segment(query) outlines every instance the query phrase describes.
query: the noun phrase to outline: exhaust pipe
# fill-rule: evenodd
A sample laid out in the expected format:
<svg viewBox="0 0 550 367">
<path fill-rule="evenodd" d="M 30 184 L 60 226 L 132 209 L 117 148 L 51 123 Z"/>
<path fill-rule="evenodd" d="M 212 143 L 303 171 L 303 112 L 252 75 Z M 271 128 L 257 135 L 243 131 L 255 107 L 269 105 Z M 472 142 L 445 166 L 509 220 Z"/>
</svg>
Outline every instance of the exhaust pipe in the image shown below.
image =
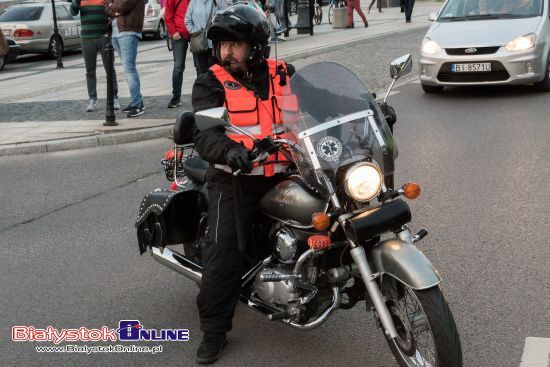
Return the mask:
<svg viewBox="0 0 550 367">
<path fill-rule="evenodd" d="M 156 261 L 169 268 L 185 276 L 200 285 L 201 281 L 203 268 L 189 259 L 177 252 L 165 247 L 161 253 L 161 248 L 155 247 L 151 247 L 151 252 L 152 256 Z"/>
</svg>

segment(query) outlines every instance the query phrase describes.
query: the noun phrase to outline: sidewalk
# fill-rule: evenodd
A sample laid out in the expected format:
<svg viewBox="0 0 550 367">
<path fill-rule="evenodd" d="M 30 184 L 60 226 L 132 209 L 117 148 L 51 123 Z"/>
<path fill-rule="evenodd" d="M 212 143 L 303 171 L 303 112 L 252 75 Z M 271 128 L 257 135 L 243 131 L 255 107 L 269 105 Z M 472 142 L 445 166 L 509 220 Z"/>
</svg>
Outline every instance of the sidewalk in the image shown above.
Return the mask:
<svg viewBox="0 0 550 367">
<path fill-rule="evenodd" d="M 168 136 L 175 117 L 180 113 L 190 109 L 190 94 L 195 75 L 192 58 L 188 56 L 184 75 L 182 105 L 179 109 L 166 109 L 171 91 L 172 55 L 163 43 L 145 41 L 140 44 L 138 52 L 138 66 L 146 109 L 143 116 L 133 119 L 126 118 L 124 114 L 117 112 L 118 127 L 102 127 L 105 117 L 104 105 L 105 87 L 105 74 L 98 59 L 98 91 L 100 111 L 93 113 L 83 112 L 87 101 L 84 64 L 81 57 L 74 57 L 64 63 L 65 69 L 57 70 L 55 61 L 45 61 L 7 65 L 5 71 L 0 74 L 0 156 L 74 149 L 101 145 L 116 144 Z M 369 19 L 369 28 L 363 28 L 359 17 L 355 14 L 356 29 L 332 29 L 327 20 L 328 8 L 323 7 L 323 23 L 314 29 L 314 36 L 298 35 L 294 29 L 288 38 L 277 46 L 279 59 L 291 61 L 320 54 L 353 44 L 360 44 L 367 39 L 387 34 L 428 27 L 431 23 L 428 19 L 429 13 L 438 11 L 443 2 L 416 1 L 412 23 L 406 24 L 399 8 L 388 8 L 379 13 L 374 6 L 370 15 L 366 11 L 369 1 L 362 0 L 362 8 Z M 129 93 L 118 57 L 116 67 L 122 106 L 128 102 Z M 271 58 L 276 55 L 272 44 Z"/>
</svg>

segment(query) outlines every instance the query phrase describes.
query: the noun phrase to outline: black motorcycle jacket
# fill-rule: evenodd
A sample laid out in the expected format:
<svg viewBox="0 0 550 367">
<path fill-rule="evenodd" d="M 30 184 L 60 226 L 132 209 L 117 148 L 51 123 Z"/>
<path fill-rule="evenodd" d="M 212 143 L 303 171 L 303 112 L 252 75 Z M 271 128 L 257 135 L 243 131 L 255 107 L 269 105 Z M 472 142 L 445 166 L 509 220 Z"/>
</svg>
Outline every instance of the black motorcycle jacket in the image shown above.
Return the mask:
<svg viewBox="0 0 550 367">
<path fill-rule="evenodd" d="M 200 131 L 195 126 L 193 134 L 193 140 L 195 144 L 195 148 L 202 159 L 214 164 L 226 164 L 225 160 L 225 156 L 228 151 L 240 144 L 227 137 L 223 128 Z M 225 101 L 225 89 L 210 70 L 197 78 L 193 86 L 192 93 L 192 106 L 194 112 L 217 107 L 223 106 Z M 252 91 L 263 100 L 269 99 L 269 70 L 266 62 L 263 62 L 258 68 L 251 70 L 251 74 L 250 78 L 246 78 L 242 75 L 233 75 L 238 81 L 248 89 Z M 287 63 L 288 79 L 295 73 L 295 68 L 291 65 Z"/>
</svg>

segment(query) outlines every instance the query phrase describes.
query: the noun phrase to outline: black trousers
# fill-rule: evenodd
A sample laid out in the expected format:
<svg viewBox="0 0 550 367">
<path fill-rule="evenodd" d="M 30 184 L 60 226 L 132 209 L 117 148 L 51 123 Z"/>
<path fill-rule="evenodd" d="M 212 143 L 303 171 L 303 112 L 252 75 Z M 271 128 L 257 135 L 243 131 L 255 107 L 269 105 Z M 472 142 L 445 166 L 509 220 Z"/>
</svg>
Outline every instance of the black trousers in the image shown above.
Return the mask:
<svg viewBox="0 0 550 367">
<path fill-rule="evenodd" d="M 197 301 L 201 324 L 201 331 L 206 332 L 226 332 L 232 330 L 232 320 L 239 295 L 244 263 L 244 258 L 238 247 L 237 231 L 235 217 L 234 192 L 232 175 L 216 169 L 210 168 L 207 176 L 209 200 L 208 222 L 209 228 L 203 253 L 203 271 L 200 290 Z M 250 228 L 253 218 L 258 212 L 260 200 L 268 190 L 277 184 L 282 178 L 276 176 L 269 178 L 261 176 L 239 176 L 239 196 L 240 210 L 242 223 L 245 230 Z"/>
</svg>

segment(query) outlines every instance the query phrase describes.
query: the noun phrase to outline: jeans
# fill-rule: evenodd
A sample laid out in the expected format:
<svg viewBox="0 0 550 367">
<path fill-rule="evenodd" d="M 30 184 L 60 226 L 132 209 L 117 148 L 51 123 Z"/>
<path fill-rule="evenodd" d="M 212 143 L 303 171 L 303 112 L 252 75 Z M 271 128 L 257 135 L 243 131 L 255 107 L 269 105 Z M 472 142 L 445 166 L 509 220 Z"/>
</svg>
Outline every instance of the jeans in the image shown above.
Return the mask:
<svg viewBox="0 0 550 367">
<path fill-rule="evenodd" d="M 173 98 L 177 99 L 181 99 L 181 94 L 183 78 L 183 74 L 185 67 L 186 55 L 189 43 L 189 40 L 183 38 L 179 40 L 172 40 L 172 49 L 174 62 L 174 66 L 172 76 L 172 90 Z"/>
<path fill-rule="evenodd" d="M 140 81 L 136 66 L 137 49 L 139 42 L 139 37 L 132 35 L 117 37 L 112 39 L 113 46 L 117 52 L 121 60 L 131 96 L 131 104 L 133 107 L 140 106 L 143 101 L 142 95 L 140 91 Z"/>
<path fill-rule="evenodd" d="M 96 72 L 97 52 L 101 53 L 102 63 L 107 73 L 106 54 L 104 50 L 105 41 L 105 37 L 98 37 L 100 38 L 85 39 L 81 39 L 82 52 L 86 69 L 86 79 L 89 98 L 97 99 L 97 92 L 96 87 L 97 83 Z M 116 77 L 116 72 L 113 68 L 113 86 L 114 98 L 117 98 L 118 94 L 118 87 Z"/>
<path fill-rule="evenodd" d="M 280 25 L 283 29 L 288 28 L 288 24 L 287 24 L 285 15 L 284 10 L 284 0 L 274 0 L 275 15 L 279 21 Z"/>
<path fill-rule="evenodd" d="M 407 0 L 406 4 L 406 8 L 405 12 L 406 20 L 411 20 L 411 18 L 415 1 L 416 0 Z"/>
<path fill-rule="evenodd" d="M 208 49 L 206 52 L 198 54 L 193 54 L 194 65 L 196 69 L 197 77 L 202 74 L 208 71 L 211 65 L 211 61 L 212 49 Z"/>
</svg>

